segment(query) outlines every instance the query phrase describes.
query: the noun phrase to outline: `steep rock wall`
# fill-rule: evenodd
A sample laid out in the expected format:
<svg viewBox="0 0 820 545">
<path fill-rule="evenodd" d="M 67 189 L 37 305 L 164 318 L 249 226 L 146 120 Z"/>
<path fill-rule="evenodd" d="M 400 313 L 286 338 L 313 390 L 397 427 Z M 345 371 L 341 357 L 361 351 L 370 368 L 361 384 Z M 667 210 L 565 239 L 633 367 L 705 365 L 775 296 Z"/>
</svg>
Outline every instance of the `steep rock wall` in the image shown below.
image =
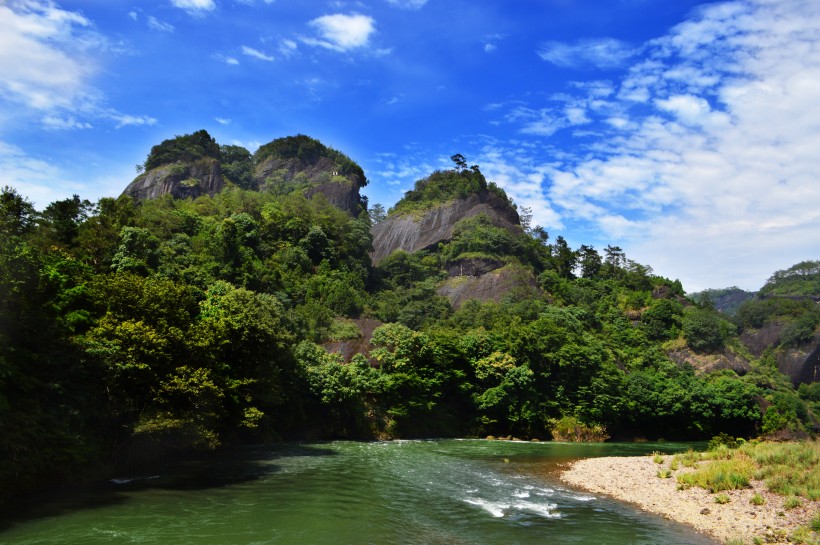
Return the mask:
<svg viewBox="0 0 820 545">
<path fill-rule="evenodd" d="M 321 157 L 313 163 L 307 163 L 295 158 L 284 159 L 277 157 L 269 157 L 256 166 L 254 176 L 262 190 L 271 188 L 278 184 L 292 184 L 294 188 L 304 183 L 304 195 L 309 198 L 317 194 L 323 194 L 331 204 L 353 215 L 359 214 L 360 190 L 366 181 L 354 173 L 340 174 L 334 161 L 327 157 Z"/>
<path fill-rule="evenodd" d="M 447 297 L 454 309 L 458 309 L 466 302 L 470 300 L 491 301 L 500 302 L 504 296 L 516 290 L 523 290 L 526 295 L 534 298 L 542 295 L 536 281 L 531 272 L 517 267 L 506 266 L 476 276 L 468 275 L 452 276 L 445 281 L 437 291 L 439 295 Z"/>
<path fill-rule="evenodd" d="M 215 159 L 205 158 L 190 164 L 177 163 L 160 166 L 140 175 L 127 186 L 123 193 L 138 200 L 153 199 L 169 194 L 178 199 L 195 198 L 205 194 L 212 195 L 220 192 L 224 187 L 224 182 L 219 164 Z"/>
<path fill-rule="evenodd" d="M 810 383 L 820 380 L 820 333 L 809 342 L 799 347 L 780 347 L 776 349 L 774 355 L 779 371 L 789 377 L 795 386 L 801 383 Z M 761 356 L 767 348 L 777 346 L 780 342 L 781 333 L 787 324 L 779 322 L 772 322 L 757 330 L 745 330 L 740 337 L 745 346 L 757 357 Z"/>
<path fill-rule="evenodd" d="M 484 213 L 491 217 L 496 224 L 515 232 L 520 232 L 518 213 L 505 201 L 490 191 L 484 191 L 442 205 L 427 211 L 419 217 L 410 214 L 392 215 L 372 228 L 374 250 L 372 256 L 375 265 L 393 252 L 400 249 L 411 253 L 451 239 L 454 225 L 462 219 Z"/>
</svg>

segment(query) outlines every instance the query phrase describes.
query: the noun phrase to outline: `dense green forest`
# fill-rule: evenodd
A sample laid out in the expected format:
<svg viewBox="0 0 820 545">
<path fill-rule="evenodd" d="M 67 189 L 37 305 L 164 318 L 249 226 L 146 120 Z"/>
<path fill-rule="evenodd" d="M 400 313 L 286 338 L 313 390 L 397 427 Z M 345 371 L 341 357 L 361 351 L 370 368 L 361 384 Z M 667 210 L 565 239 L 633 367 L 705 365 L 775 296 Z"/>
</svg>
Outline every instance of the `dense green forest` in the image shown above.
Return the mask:
<svg viewBox="0 0 820 545">
<path fill-rule="evenodd" d="M 249 177 L 256 158 L 235 146 L 219 146 L 197 132 L 153 149 L 143 168 L 210 157 L 221 162 L 234 181 L 219 194 L 183 200 L 166 197 L 139 202 L 125 196 L 90 202 L 75 196 L 36 210 L 25 196 L 6 186 L 0 195 L 0 461 L 0 494 L 5 496 L 100 465 L 124 463 L 149 444 L 168 449 L 212 449 L 224 444 L 306 438 L 370 438 L 510 435 L 522 438 L 707 438 L 722 432 L 742 437 L 781 431 L 806 432 L 816 421 L 820 392 L 817 383 L 796 388 L 777 369 L 773 348 L 757 359 L 738 340 L 741 332 L 777 320 L 787 324 L 781 345 L 796 345 L 811 340 L 820 322 L 817 305 L 809 300 L 772 297 L 745 302 L 732 320 L 686 297 L 681 283 L 654 275 L 651 268 L 628 259 L 620 248 L 609 246 L 601 253 L 586 244 L 575 250 L 540 227 L 503 228 L 485 214 L 467 218 L 455 225 L 452 239 L 416 253 L 397 251 L 374 267 L 370 259 L 372 216 L 343 212 L 318 193 L 308 199 L 302 189 L 259 191 Z M 456 308 L 438 290 L 448 278 L 448 265 L 470 259 L 491 260 L 530 279 L 495 301 L 472 300 Z M 417 213 L 447 200 L 487 189 L 512 202 L 475 167 L 455 155 L 456 166 L 419 181 L 390 214 Z M 729 350 L 750 360 L 752 369 L 742 376 L 728 369 L 705 373 L 668 357 L 676 349 L 699 355 Z M 818 280 L 818 262 L 805 262 L 798 269 L 775 274 L 765 289 L 771 295 L 791 294 Z M 348 359 L 324 349 L 328 342 L 360 339 L 362 318 L 378 321 L 367 351 Z M 300 153 L 280 142 L 260 148 L 257 154 Z M 360 174 L 359 166 L 341 154 L 333 160 Z"/>
</svg>

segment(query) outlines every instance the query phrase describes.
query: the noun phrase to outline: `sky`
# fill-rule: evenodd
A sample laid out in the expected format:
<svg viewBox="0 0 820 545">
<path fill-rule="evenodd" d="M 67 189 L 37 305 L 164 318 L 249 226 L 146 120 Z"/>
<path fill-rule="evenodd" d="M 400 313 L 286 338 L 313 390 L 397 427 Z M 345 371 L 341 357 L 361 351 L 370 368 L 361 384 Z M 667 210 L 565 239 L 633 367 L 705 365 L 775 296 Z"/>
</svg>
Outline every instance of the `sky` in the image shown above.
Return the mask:
<svg viewBox="0 0 820 545">
<path fill-rule="evenodd" d="M 449 157 L 458 152 L 533 214 L 532 223 L 566 239 L 572 247 L 619 245 L 630 259 L 652 267 L 656 274 L 681 281 L 687 292 L 734 286 L 757 291 L 772 273 L 820 256 L 820 8 L 818 0 L 737 0 L 719 3 L 684 0 L 329 0 L 74 0 L 0 0 L 0 186 L 10 185 L 40 208 L 75 194 L 90 200 L 120 195 L 155 143 L 204 128 L 221 144 L 243 145 L 251 151 L 275 138 L 304 133 L 348 155 L 363 167 L 369 183 L 362 193 L 388 208 L 431 171 L 452 166 Z"/>
</svg>

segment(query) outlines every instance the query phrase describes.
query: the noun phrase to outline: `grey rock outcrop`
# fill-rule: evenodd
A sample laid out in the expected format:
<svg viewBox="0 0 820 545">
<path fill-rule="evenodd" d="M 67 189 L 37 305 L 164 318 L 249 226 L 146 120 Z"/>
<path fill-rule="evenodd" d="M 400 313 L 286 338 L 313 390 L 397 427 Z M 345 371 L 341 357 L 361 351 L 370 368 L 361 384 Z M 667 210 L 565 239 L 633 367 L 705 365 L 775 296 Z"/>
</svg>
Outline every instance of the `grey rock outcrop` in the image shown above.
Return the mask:
<svg viewBox="0 0 820 545">
<path fill-rule="evenodd" d="M 295 158 L 269 157 L 256 166 L 254 176 L 262 190 L 274 188 L 278 184 L 305 184 L 304 194 L 308 199 L 317 194 L 323 194 L 331 204 L 353 215 L 357 215 L 360 210 L 359 204 L 361 200 L 360 190 L 367 182 L 357 174 L 351 173 L 343 175 L 338 172 L 338 168 L 332 159 L 325 157 L 321 157 L 313 163 L 305 163 Z"/>
<path fill-rule="evenodd" d="M 522 290 L 527 296 L 535 298 L 542 295 L 531 272 L 520 267 L 504 266 L 479 275 L 463 275 L 451 276 L 436 290 L 439 295 L 447 297 L 454 309 L 458 309 L 466 302 L 470 300 L 491 301 L 499 302 L 506 295 L 516 290 Z"/>
<path fill-rule="evenodd" d="M 774 352 L 774 357 L 779 371 L 789 377 L 795 386 L 801 383 L 810 383 L 820 380 L 820 334 L 816 334 L 811 341 L 800 346 L 794 347 L 778 347 Z M 781 335 L 787 324 L 783 322 L 772 322 L 756 330 L 746 330 L 740 335 L 741 340 L 754 356 L 759 357 L 768 349 L 779 344 Z"/>
<path fill-rule="evenodd" d="M 384 258 L 399 249 L 412 253 L 452 239 L 454 226 L 460 220 L 480 214 L 487 214 L 499 226 L 514 232 L 521 232 L 518 214 L 506 201 L 489 191 L 482 191 L 465 198 L 446 203 L 425 212 L 418 217 L 410 214 L 392 215 L 372 228 L 374 250 L 372 256 L 374 264 L 378 264 Z"/>
<path fill-rule="evenodd" d="M 190 197 L 195 198 L 205 194 L 212 195 L 220 192 L 224 187 L 224 182 L 219 164 L 215 159 L 204 158 L 190 164 L 176 163 L 160 166 L 140 175 L 127 186 L 123 193 L 138 200 L 153 199 L 169 194 L 175 198 L 182 199 Z"/>
</svg>

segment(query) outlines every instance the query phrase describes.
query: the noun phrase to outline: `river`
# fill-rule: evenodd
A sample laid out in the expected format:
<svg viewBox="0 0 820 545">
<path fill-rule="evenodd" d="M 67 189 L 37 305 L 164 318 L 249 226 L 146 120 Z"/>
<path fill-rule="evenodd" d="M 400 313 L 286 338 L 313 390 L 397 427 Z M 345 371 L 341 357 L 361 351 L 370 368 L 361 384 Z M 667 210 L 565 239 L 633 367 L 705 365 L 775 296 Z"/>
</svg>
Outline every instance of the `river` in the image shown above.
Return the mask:
<svg viewBox="0 0 820 545">
<path fill-rule="evenodd" d="M 351 544 L 400 545 L 475 544 L 502 545 L 607 543 L 616 544 L 715 545 L 688 528 L 610 500 L 565 487 L 556 477 L 557 469 L 568 460 L 593 456 L 636 455 L 658 451 L 669 453 L 686 449 L 686 444 L 600 444 L 534 443 L 474 440 L 431 440 L 421 441 L 304 443 L 242 448 L 136 475 L 125 475 L 93 487 L 59 493 L 0 519 L 0 543 L 7 545 L 184 544 L 267 545 Z"/>
</svg>

